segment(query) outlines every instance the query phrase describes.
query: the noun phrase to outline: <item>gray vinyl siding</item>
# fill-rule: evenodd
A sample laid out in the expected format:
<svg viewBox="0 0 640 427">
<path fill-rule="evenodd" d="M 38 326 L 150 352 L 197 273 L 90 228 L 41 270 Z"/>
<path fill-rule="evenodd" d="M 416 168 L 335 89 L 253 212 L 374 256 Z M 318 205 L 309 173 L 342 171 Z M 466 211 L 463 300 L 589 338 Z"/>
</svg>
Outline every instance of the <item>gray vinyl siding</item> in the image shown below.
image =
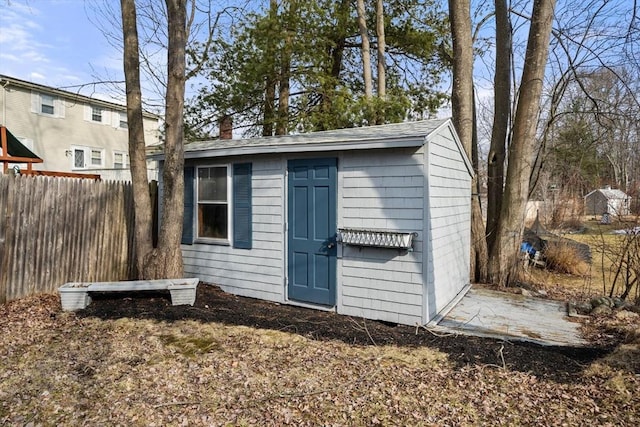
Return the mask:
<svg viewBox="0 0 640 427">
<path fill-rule="evenodd" d="M 429 181 L 427 190 L 429 211 L 428 215 L 429 251 L 427 275 L 434 285 L 429 286 L 428 303 L 429 308 L 428 319 L 432 317 L 443 309 L 464 287 L 469 281 L 470 249 L 470 219 L 471 177 L 450 131 L 444 130 L 432 138 L 429 143 L 428 163 Z"/>
<path fill-rule="evenodd" d="M 252 164 L 252 204 L 253 238 L 252 249 L 236 249 L 231 246 L 195 243 L 191 245 L 182 245 L 186 277 L 194 276 L 205 282 L 218 284 L 224 291 L 239 295 L 280 302 L 284 301 L 283 270 L 284 249 L 283 214 L 284 204 L 282 188 L 284 179 L 284 169 L 282 159 L 258 160 L 254 159 L 244 159 L 242 162 L 254 160 Z"/>
<path fill-rule="evenodd" d="M 414 241 L 414 252 L 402 253 L 395 249 L 367 248 L 343 246 L 338 265 L 339 295 L 338 312 L 342 314 L 413 325 L 421 320 L 423 284 L 422 270 L 423 190 L 425 184 L 422 149 L 411 148 L 395 150 L 372 150 L 366 153 L 347 152 L 340 158 L 339 169 L 340 178 L 338 227 L 345 227 L 413 232 L 420 234 Z"/>
</svg>

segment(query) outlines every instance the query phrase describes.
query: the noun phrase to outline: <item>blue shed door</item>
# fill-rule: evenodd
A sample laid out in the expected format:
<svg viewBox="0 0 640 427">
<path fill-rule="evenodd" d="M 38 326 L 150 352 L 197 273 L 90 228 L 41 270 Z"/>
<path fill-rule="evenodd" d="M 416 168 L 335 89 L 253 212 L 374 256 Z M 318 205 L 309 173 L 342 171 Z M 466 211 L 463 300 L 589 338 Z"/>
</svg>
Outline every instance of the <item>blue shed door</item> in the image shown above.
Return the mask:
<svg viewBox="0 0 640 427">
<path fill-rule="evenodd" d="M 305 159 L 288 161 L 288 295 L 289 299 L 316 304 L 331 306 L 335 305 L 336 298 L 336 159 Z"/>
</svg>

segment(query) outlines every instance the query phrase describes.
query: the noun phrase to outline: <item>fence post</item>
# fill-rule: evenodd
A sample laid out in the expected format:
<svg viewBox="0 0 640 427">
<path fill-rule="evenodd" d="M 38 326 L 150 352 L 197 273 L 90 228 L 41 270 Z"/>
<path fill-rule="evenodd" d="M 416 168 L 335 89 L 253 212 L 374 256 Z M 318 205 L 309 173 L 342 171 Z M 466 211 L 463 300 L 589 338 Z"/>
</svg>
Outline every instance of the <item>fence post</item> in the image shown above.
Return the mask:
<svg viewBox="0 0 640 427">
<path fill-rule="evenodd" d="M 11 198 L 12 193 L 10 185 L 14 180 L 12 176 L 0 174 L 0 304 L 6 303 L 8 290 L 7 285 L 9 265 L 10 244 L 12 240 L 12 228 L 10 219 L 10 215 L 12 203 Z"/>
</svg>

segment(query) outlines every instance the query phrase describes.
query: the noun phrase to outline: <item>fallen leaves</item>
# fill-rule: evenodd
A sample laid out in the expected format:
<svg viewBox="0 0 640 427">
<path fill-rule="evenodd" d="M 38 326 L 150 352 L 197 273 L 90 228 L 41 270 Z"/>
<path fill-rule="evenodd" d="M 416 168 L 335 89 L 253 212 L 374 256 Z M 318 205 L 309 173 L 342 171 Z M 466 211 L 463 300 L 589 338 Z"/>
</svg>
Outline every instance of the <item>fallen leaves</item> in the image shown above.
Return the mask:
<svg viewBox="0 0 640 427">
<path fill-rule="evenodd" d="M 0 424 L 85 425 L 208 425 L 469 425 L 486 424 L 509 425 L 535 424 L 548 425 L 603 424 L 634 425 L 640 417 L 640 380 L 636 373 L 608 364 L 606 369 L 566 375 L 564 381 L 509 368 L 518 362 L 498 343 L 487 341 L 506 360 L 493 367 L 471 360 L 465 364 L 454 363 L 449 354 L 432 348 L 389 345 L 357 346 L 338 341 L 317 341 L 293 333 L 191 320 L 165 321 L 123 318 L 115 320 L 84 318 L 60 312 L 56 296 L 40 296 L 0 306 Z"/>
</svg>

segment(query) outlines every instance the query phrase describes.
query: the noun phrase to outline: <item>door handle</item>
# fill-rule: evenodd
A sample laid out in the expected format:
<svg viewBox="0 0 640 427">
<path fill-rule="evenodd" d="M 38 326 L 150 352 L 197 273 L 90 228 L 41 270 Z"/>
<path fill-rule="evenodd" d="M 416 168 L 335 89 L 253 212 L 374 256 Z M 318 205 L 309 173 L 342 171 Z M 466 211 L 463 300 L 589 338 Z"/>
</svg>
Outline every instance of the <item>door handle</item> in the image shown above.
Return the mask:
<svg viewBox="0 0 640 427">
<path fill-rule="evenodd" d="M 330 249 L 334 247 L 335 245 L 335 243 L 331 242 L 327 244 L 327 248 Z"/>
</svg>

